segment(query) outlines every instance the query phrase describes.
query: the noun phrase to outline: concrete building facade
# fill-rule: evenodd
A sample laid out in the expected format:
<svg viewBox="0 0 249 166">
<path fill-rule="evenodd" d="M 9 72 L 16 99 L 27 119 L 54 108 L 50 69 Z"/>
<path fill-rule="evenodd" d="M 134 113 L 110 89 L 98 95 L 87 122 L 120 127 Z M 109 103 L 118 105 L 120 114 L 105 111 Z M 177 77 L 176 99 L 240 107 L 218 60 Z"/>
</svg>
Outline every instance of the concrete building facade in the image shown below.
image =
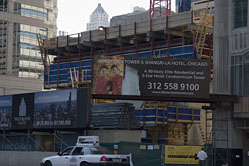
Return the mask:
<svg viewBox="0 0 249 166">
<path fill-rule="evenodd" d="M 123 24 L 133 23 L 134 22 L 148 20 L 150 18 L 149 11 L 150 10 L 145 10 L 144 8 L 138 7 L 134 7 L 132 13 L 125 14 L 112 17 L 110 21 L 110 26 L 117 26 Z"/>
<path fill-rule="evenodd" d="M 87 30 L 92 30 L 97 29 L 101 26 L 107 27 L 109 26 L 108 15 L 101 5 L 101 3 L 99 3 L 97 7 L 93 12 L 90 17 L 90 21 L 91 22 L 87 23 Z"/>
<path fill-rule="evenodd" d="M 232 151 L 237 151 L 242 154 L 237 156 L 237 160 L 242 160 L 245 166 L 249 161 L 248 157 L 249 145 L 249 134 L 248 130 L 249 126 L 249 76 L 249 41 L 248 6 L 248 0 L 230 0 L 226 1 L 220 0 L 215 0 L 215 18 L 214 23 L 215 27 L 214 34 L 214 75 L 214 93 L 238 95 L 239 99 L 239 102 L 235 104 L 233 109 L 228 110 L 226 113 L 217 111 L 217 119 L 227 119 L 226 125 L 223 122 L 223 126 L 227 126 L 227 133 L 223 134 L 224 138 L 227 134 L 227 142 L 216 142 L 216 148 L 227 148 L 231 149 L 231 155 L 233 155 Z M 216 133 L 222 135 L 221 133 Z M 231 158 L 233 161 L 233 156 Z"/>
<path fill-rule="evenodd" d="M 2 0 L 0 6 L 0 73 L 1 77 L 5 77 L 5 80 L 10 78 L 14 76 L 24 78 L 27 78 L 41 79 L 43 74 L 43 66 L 38 43 L 37 38 L 37 34 L 39 34 L 44 38 L 56 36 L 57 30 L 56 22 L 57 18 L 58 9 L 57 8 L 57 0 L 48 0 L 44 1 L 36 0 Z M 34 87 L 38 87 L 35 84 L 34 86 L 30 86 L 30 91 Z M 22 80 L 20 78 L 18 83 L 22 84 Z M 42 89 L 42 84 L 40 84 L 40 89 Z M 24 83 L 26 80 L 24 79 Z"/>
</svg>

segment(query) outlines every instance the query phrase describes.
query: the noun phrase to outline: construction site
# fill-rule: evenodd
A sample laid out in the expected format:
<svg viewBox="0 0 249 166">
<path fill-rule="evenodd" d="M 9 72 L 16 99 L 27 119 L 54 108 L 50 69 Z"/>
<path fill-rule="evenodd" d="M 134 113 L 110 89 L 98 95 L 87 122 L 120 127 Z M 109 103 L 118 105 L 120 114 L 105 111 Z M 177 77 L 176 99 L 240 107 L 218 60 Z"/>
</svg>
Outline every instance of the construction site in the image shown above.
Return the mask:
<svg viewBox="0 0 249 166">
<path fill-rule="evenodd" d="M 15 132 L 26 134 L 28 142 L 33 142 L 35 150 L 45 147 L 44 151 L 57 151 L 74 142 L 70 140 L 80 135 L 96 135 L 100 137 L 100 142 L 112 148 L 112 143 L 119 144 L 119 152 L 128 152 L 122 149 L 127 145 L 136 154 L 135 146 L 141 150 L 146 150 L 147 144 L 161 146 L 154 146 L 154 152 L 147 151 L 145 156 L 135 158 L 135 165 L 144 165 L 139 160 L 145 160 L 147 154 L 153 156 L 147 159 L 151 160 L 147 165 L 157 165 L 184 164 L 195 165 L 199 163 L 193 157 L 196 151 L 188 152 L 193 147 L 204 148 L 208 154 L 208 165 L 219 165 L 233 163 L 229 157 L 228 142 L 228 117 L 226 110 L 232 107 L 237 101 L 237 96 L 213 94 L 212 84 L 213 76 L 213 55 L 214 1 L 202 0 L 192 2 L 189 10 L 179 10 L 183 6 L 178 6 L 178 13 L 171 12 L 171 0 L 150 0 L 149 18 L 145 21 L 139 21 L 108 27 L 101 27 L 95 30 L 81 32 L 76 34 L 45 39 L 38 35 L 38 41 L 44 66 L 44 90 L 77 90 L 77 92 L 72 91 L 66 101 L 71 102 L 74 93 L 81 94 L 80 89 L 89 89 L 84 91 L 89 99 L 90 106 L 84 107 L 88 112 L 84 121 L 84 125 L 80 126 L 81 120 L 77 120 L 77 127 L 64 128 L 46 127 L 24 130 L 4 131 L 2 141 L 11 142 Z M 93 88 L 95 57 L 112 57 L 154 59 L 171 58 L 175 60 L 185 60 L 204 61 L 210 63 L 209 78 L 207 98 L 196 97 L 157 95 L 159 96 L 143 96 L 98 94 Z M 184 152 L 179 152 L 178 156 L 192 156 L 190 161 L 186 160 L 172 161 L 162 145 L 186 148 Z M 67 108 L 73 109 L 73 105 L 67 104 Z M 218 144 L 222 144 L 224 148 L 217 148 Z M 43 146 L 46 141 L 51 147 Z M 41 126 L 46 124 L 36 123 Z M 35 139 L 40 136 L 38 141 Z"/>
<path fill-rule="evenodd" d="M 146 21 L 127 24 L 111 27 L 103 27 L 95 30 L 82 32 L 77 34 L 47 39 L 43 42 L 40 42 L 45 70 L 44 75 L 44 89 L 63 89 L 72 88 L 91 87 L 92 73 L 92 58 L 95 56 L 118 56 L 148 58 L 159 58 L 166 57 L 171 58 L 194 59 L 209 59 L 212 64 L 213 48 L 213 40 L 212 36 L 213 30 L 213 16 L 212 11 L 214 7 L 214 2 L 203 1 L 192 3 L 192 10 L 180 13 L 171 13 L 170 4 L 170 0 L 165 1 L 150 1 L 150 18 Z M 201 110 L 203 104 L 196 104 L 202 101 L 186 99 L 193 103 L 187 103 L 186 101 L 177 99 L 166 101 L 150 101 L 149 98 L 141 103 L 142 112 L 136 111 L 140 116 L 144 116 L 140 121 L 145 130 L 149 133 L 151 142 L 156 143 L 161 139 L 166 143 L 174 145 L 203 145 L 206 143 L 212 143 L 211 126 L 211 112 Z M 113 107 L 117 107 L 115 101 L 120 98 L 110 98 L 106 96 L 100 96 L 92 94 L 93 102 L 100 110 L 107 110 L 104 114 L 108 116 L 108 110 Z M 145 117 L 154 119 L 150 121 L 144 120 Z M 164 137 L 160 138 L 160 133 L 165 133 Z M 106 128 L 103 124 L 97 128 Z M 114 129 L 119 126 L 107 126 Z M 160 109 L 168 112 L 159 113 Z M 212 82 L 212 66 L 210 77 Z M 154 16 L 156 12 L 158 16 Z M 137 100 L 141 100 L 138 96 Z M 161 5 L 166 4 L 166 6 Z"/>
</svg>

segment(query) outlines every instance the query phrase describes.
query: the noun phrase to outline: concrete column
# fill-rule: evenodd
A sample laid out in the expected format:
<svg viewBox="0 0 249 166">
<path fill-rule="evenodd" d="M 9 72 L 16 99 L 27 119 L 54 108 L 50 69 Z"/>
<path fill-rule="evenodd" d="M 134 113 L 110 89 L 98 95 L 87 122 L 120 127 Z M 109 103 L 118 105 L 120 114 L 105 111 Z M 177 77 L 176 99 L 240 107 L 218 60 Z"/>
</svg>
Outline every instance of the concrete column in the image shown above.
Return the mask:
<svg viewBox="0 0 249 166">
<path fill-rule="evenodd" d="M 7 62 L 7 75 L 12 75 L 12 70 L 13 54 L 13 25 L 14 23 L 9 21 L 8 24 L 8 43 L 7 41 L 8 46 L 8 50 L 7 53 L 8 51 Z M 13 1 L 9 1 L 9 13 L 13 13 L 14 11 L 14 3 Z"/>
</svg>

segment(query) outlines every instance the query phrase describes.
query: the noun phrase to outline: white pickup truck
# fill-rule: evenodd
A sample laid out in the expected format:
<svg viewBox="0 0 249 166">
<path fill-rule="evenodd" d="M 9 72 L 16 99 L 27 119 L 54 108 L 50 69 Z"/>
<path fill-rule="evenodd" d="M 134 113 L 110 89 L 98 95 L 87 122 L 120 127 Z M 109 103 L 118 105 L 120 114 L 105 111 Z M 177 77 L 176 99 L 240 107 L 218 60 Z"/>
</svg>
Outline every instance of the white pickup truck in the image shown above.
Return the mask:
<svg viewBox="0 0 249 166">
<path fill-rule="evenodd" d="M 73 146 L 69 147 L 62 151 L 57 154 L 57 156 L 53 156 L 42 159 L 40 166 L 133 166 L 131 154 L 127 155 L 117 155 L 111 154 L 105 149 L 101 147 L 97 147 L 92 145 L 76 145 L 77 146 Z"/>
</svg>

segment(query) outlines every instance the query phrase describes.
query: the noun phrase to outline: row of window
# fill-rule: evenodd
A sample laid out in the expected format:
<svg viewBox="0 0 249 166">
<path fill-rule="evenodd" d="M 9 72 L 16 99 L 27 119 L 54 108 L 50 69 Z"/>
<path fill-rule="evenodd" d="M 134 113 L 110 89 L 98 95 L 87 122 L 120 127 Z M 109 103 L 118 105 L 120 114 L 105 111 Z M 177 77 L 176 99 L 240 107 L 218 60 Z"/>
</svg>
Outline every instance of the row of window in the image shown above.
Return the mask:
<svg viewBox="0 0 249 166">
<path fill-rule="evenodd" d="M 33 45 L 29 43 L 19 43 L 20 48 L 23 48 L 35 50 L 39 50 L 39 47 L 37 45 Z"/>
<path fill-rule="evenodd" d="M 21 9 L 21 15 L 29 17 L 33 17 L 34 15 L 34 18 L 38 18 L 38 20 L 40 16 L 41 18 L 39 19 L 47 20 L 48 18 L 48 14 L 46 13 L 41 12 L 28 9 Z"/>
<path fill-rule="evenodd" d="M 28 17 L 40 19 L 46 21 L 48 20 L 48 10 L 46 9 L 34 6 L 23 4 L 16 2 L 14 4 L 14 13 L 20 15 Z"/>
<path fill-rule="evenodd" d="M 13 72 L 13 75 L 15 75 L 19 77 L 23 77 L 34 78 L 41 78 L 42 76 L 42 72 L 37 72 L 23 71 L 17 71 Z"/>
<path fill-rule="evenodd" d="M 14 40 L 13 47 L 13 61 L 12 68 L 13 74 L 23 77 L 33 77 L 37 78 L 39 76 L 40 78 L 43 69 L 42 62 L 42 60 L 40 56 L 40 51 L 37 40 L 37 34 L 41 34 L 45 39 L 47 35 L 47 29 L 37 27 L 23 24 L 19 24 L 15 23 L 13 29 L 14 37 L 13 42 Z"/>
<path fill-rule="evenodd" d="M 42 73 L 42 70 L 37 68 L 26 67 L 22 66 L 23 67 L 19 67 L 19 71 L 22 71 L 36 73 Z"/>
<path fill-rule="evenodd" d="M 44 36 L 47 36 L 48 31 L 47 29 L 34 26 L 22 24 L 19 24 L 15 23 L 14 26 L 14 34 L 17 35 L 18 35 L 18 32 L 22 32 L 27 33 L 24 35 L 33 36 L 35 34 L 40 34 Z"/>
<path fill-rule="evenodd" d="M 7 21 L 0 20 L 0 74 L 5 74 L 6 72 L 6 65 L 7 49 L 7 29 L 8 25 Z M 6 2 L 2 1 L 0 1 L 0 11 L 4 11 L 2 9 L 6 8 L 6 4 L 7 6 Z"/>
<path fill-rule="evenodd" d="M 41 57 L 30 56 L 22 55 L 20 56 L 20 60 L 24 60 L 29 61 L 38 62 L 42 63 L 42 61 Z"/>
</svg>

